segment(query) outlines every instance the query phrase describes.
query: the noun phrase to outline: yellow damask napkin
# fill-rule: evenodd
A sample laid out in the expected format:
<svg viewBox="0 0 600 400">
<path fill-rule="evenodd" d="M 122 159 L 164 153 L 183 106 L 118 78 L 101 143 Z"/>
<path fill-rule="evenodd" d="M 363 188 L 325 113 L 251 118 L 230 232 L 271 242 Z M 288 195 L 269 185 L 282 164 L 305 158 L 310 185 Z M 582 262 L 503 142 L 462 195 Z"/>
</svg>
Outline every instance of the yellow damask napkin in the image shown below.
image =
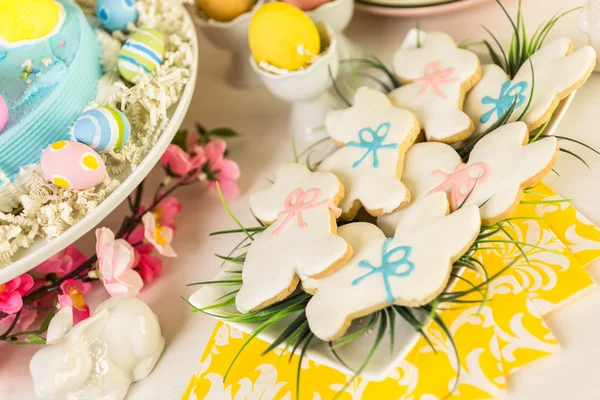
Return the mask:
<svg viewBox="0 0 600 400">
<path fill-rule="evenodd" d="M 508 234 L 514 239 L 535 246 L 522 246 L 529 263 L 521 259 L 491 283 L 488 295 L 489 301 L 482 307 L 470 304 L 458 304 L 440 312 L 458 347 L 461 368 L 458 389 L 451 397 L 459 399 L 501 398 L 506 386 L 505 376 L 558 350 L 559 346 L 541 316 L 593 287 L 594 283 L 582 266 L 600 257 L 600 230 L 584 218 L 569 203 L 547 203 L 539 205 L 522 204 L 504 233 L 489 240 L 506 240 Z M 294 399 L 297 358 L 288 365 L 287 358 L 274 354 L 259 356 L 268 345 L 257 339 L 247 346 L 224 384 L 221 378 L 247 336 L 218 322 L 201 361 L 201 370 L 192 378 L 183 399 Z M 437 352 L 422 338 L 391 377 L 382 382 L 355 381 L 339 399 L 394 399 L 426 396 L 447 397 L 455 384 L 457 373 L 456 357 L 443 330 L 433 323 L 427 330 Z M 301 399 L 313 400 L 333 398 L 349 377 L 328 367 L 305 361 L 302 370 Z M 489 248 L 478 252 L 477 257 L 484 262 L 490 276 L 500 271 L 522 253 L 505 243 L 490 243 Z M 527 197 L 525 201 L 555 200 L 557 195 L 544 185 L 537 185 Z M 481 282 L 484 277 L 466 269 L 461 275 L 473 283 Z M 525 216 L 536 216 L 540 212 L 545 220 L 518 219 Z M 460 280 L 455 290 L 464 290 L 469 284 Z M 478 294 L 471 294 L 473 298 L 479 299 Z M 544 252 L 541 248 L 553 250 Z"/>
<path fill-rule="evenodd" d="M 574 299 L 595 287 L 595 283 L 587 272 L 567 246 L 559 238 L 564 224 L 558 224 L 555 232 L 545 217 L 543 221 L 529 218 L 540 218 L 531 205 L 527 204 L 521 204 L 505 229 L 506 233 L 499 234 L 490 240 L 506 240 L 510 238 L 523 244 L 519 248 L 512 243 L 493 243 L 497 253 L 506 265 L 516 258 L 516 262 L 511 268 L 512 274 L 523 288 L 542 315 L 549 313 L 563 304 Z M 600 257 L 600 235 L 595 246 Z M 564 207 L 564 203 L 556 203 L 555 207 Z M 571 224 L 570 227 L 577 227 L 577 224 Z M 588 252 L 585 256 L 590 256 L 592 252 Z"/>
<path fill-rule="evenodd" d="M 559 203 L 535 204 L 535 212 L 546 221 L 551 228 L 561 241 L 566 245 L 583 267 L 586 267 L 600 257 L 600 228 L 595 225 L 584 216 L 573 206 L 568 202 L 557 202 Z M 524 197 L 524 201 L 559 201 L 564 199 L 544 183 L 540 183 L 530 190 Z"/>
<path fill-rule="evenodd" d="M 202 357 L 200 371 L 192 378 L 182 399 L 199 400 L 203 399 L 212 400 L 240 399 L 251 400 L 293 399 L 295 395 L 298 357 L 294 356 L 292 362 L 288 364 L 289 354 L 273 353 L 261 356 L 262 352 L 269 346 L 264 341 L 257 339 L 250 344 L 241 355 L 229 374 L 227 382 L 223 383 L 223 377 L 233 358 L 248 336 L 235 329 L 219 321 Z M 416 354 L 410 354 L 390 377 L 382 382 L 374 383 L 358 378 L 339 399 L 351 400 L 378 398 L 385 399 L 389 398 L 398 399 L 403 397 L 409 386 L 414 369 Z M 303 360 L 300 399 L 314 400 L 331 399 L 341 390 L 350 377 L 336 370 L 317 364 L 313 361 Z"/>
</svg>

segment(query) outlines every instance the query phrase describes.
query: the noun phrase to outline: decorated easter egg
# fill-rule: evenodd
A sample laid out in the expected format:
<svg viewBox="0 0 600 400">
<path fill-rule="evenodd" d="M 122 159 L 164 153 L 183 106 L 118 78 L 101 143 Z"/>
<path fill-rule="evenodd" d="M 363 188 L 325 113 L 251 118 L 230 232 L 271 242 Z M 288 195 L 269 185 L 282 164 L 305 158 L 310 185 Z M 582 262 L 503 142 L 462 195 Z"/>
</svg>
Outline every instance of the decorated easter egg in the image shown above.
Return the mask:
<svg viewBox="0 0 600 400">
<path fill-rule="evenodd" d="M 309 11 L 313 10 L 322 5 L 329 2 L 334 1 L 332 0 L 281 0 L 284 2 L 290 4 L 299 8 L 304 11 Z"/>
<path fill-rule="evenodd" d="M 41 161 L 41 167 L 44 178 L 62 188 L 77 190 L 84 190 L 92 188 L 102 182 L 106 176 L 106 168 L 104 162 L 96 152 L 87 145 L 73 141 L 59 141 L 50 145 L 42 152 Z"/>
<path fill-rule="evenodd" d="M 129 138 L 131 129 L 130 124 L 126 116 L 120 111 L 111 107 L 98 107 L 85 112 L 76 120 L 73 130 L 73 135 L 76 140 L 89 146 L 97 152 L 102 152 L 115 150 L 121 148 Z"/>
<path fill-rule="evenodd" d="M 240 15 L 250 11 L 256 2 L 256 0 L 197 0 L 197 4 L 200 9 L 206 16 L 215 20 L 225 22 L 233 20 Z"/>
<path fill-rule="evenodd" d="M 128 23 L 136 23 L 138 16 L 138 12 L 136 6 L 135 0 L 97 0 L 96 5 L 96 14 L 103 27 L 110 31 L 120 30 L 121 31 L 126 31 Z"/>
<path fill-rule="evenodd" d="M 165 53 L 165 36 L 154 28 L 144 28 L 133 34 L 124 44 L 119 55 L 119 71 L 124 79 L 132 83 L 135 78 L 144 73 L 154 71 L 158 66 L 162 64 Z"/>
<path fill-rule="evenodd" d="M 8 119 L 8 108 L 6 103 L 2 95 L 0 95 L 0 133 L 4 127 L 5 126 Z"/>
<path fill-rule="evenodd" d="M 287 70 L 297 70 L 309 64 L 320 52 L 320 37 L 317 28 L 311 19 L 298 8 L 285 3 L 277 2 L 264 5 L 256 12 L 251 21 L 249 31 L 249 40 L 252 53 L 257 63 L 264 62 L 275 67 Z"/>
<path fill-rule="evenodd" d="M 56 29 L 58 24 L 64 21 L 65 10 L 59 3 L 54 0 L 30 0 L 26 1 L 4 0 L 0 0 L 0 44 L 3 40 L 9 44 L 24 41 L 40 39 L 49 35 Z"/>
</svg>

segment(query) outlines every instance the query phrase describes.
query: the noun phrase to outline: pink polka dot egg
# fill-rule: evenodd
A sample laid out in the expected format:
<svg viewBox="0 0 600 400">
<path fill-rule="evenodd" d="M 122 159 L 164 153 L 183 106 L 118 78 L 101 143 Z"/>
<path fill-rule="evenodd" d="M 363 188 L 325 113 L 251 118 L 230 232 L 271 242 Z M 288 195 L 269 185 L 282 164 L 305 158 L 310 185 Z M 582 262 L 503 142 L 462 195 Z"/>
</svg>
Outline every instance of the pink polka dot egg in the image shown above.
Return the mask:
<svg viewBox="0 0 600 400">
<path fill-rule="evenodd" d="M 41 167 L 44 177 L 49 181 L 64 189 L 83 190 L 90 189 L 103 181 L 106 176 L 106 167 L 103 161 L 100 157 L 93 149 L 86 145 L 78 142 L 62 140 L 51 144 L 42 152 L 41 161 Z"/>
</svg>

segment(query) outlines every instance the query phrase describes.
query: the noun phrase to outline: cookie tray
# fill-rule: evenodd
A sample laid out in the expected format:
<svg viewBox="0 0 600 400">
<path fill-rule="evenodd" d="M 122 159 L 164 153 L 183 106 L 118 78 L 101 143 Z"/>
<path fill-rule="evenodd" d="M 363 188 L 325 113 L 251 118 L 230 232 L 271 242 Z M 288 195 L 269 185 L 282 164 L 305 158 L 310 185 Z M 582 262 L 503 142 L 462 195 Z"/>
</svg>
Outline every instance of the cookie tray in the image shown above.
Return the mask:
<svg viewBox="0 0 600 400">
<path fill-rule="evenodd" d="M 420 334 L 409 324 L 400 318 L 396 318 L 394 349 L 390 351 L 391 345 L 389 335 L 385 335 L 372 360 L 361 374 L 363 378 L 374 381 L 380 381 L 385 379 L 394 372 L 397 367 L 410 351 L 420 338 Z M 373 330 L 347 345 L 337 349 L 336 352 L 345 363 L 345 365 L 338 360 L 330 349 L 328 343 L 314 339 L 307 351 L 306 356 L 316 363 L 330 367 L 347 374 L 353 374 L 366 358 L 376 337 L 376 332 Z M 220 298 L 231 291 L 231 286 L 206 285 L 194 293 L 189 300 L 197 308 L 207 307 L 213 304 Z M 553 135 L 575 96 L 576 92 L 574 92 L 562 101 L 556 109 L 551 120 L 546 129 L 545 134 Z M 262 331 L 257 337 L 271 344 L 289 324 L 290 320 L 286 319 Z M 246 333 L 251 333 L 260 323 L 239 323 L 223 320 L 227 324 Z M 211 309 L 210 314 L 238 313 L 234 305 L 230 305 L 222 308 Z M 223 271 L 216 276 L 214 280 L 230 279 L 231 275 Z"/>
</svg>

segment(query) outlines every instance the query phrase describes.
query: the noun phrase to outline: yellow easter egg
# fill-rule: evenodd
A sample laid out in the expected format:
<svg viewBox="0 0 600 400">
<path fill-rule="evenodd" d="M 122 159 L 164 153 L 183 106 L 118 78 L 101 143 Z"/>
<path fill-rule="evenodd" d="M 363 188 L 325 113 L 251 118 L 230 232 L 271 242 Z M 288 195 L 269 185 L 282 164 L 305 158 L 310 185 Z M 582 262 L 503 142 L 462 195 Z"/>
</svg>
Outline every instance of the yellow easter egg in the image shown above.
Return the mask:
<svg viewBox="0 0 600 400">
<path fill-rule="evenodd" d="M 242 14 L 250 11 L 256 2 L 256 0 L 197 0 L 197 4 L 200 9 L 206 16 L 215 20 L 225 22 L 230 21 Z"/>
<path fill-rule="evenodd" d="M 63 11 L 62 7 L 54 0 L 0 0 L 0 38 L 9 43 L 13 43 L 21 41 L 38 39 L 50 34 L 59 22 Z"/>
<path fill-rule="evenodd" d="M 266 4 L 260 8 L 252 18 L 249 30 L 249 40 L 252 53 L 257 63 L 264 62 L 279 68 L 289 70 L 297 70 L 309 64 L 320 52 L 320 37 L 317 28 L 311 19 L 299 9 L 286 3 L 277 2 Z"/>
</svg>

